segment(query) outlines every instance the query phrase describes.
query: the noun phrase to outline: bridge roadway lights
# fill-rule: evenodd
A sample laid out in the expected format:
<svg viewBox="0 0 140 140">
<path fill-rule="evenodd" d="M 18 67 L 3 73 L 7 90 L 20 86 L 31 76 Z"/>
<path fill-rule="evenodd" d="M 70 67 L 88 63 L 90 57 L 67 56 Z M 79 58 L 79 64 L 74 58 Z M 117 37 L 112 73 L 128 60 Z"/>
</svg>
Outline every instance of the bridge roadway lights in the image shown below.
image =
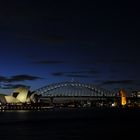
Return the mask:
<svg viewBox="0 0 140 140">
<path fill-rule="evenodd" d="M 68 97 L 70 96 L 66 97 L 62 97 L 58 96 L 60 97 L 43 97 L 40 99 L 40 103 L 44 104 L 46 106 L 63 106 L 61 107 L 66 106 L 64 107 L 71 105 L 75 106 L 76 107 L 102 107 L 100 106 L 107 107 L 114 107 L 111 105 L 115 102 L 114 106 L 115 106 L 119 105 L 120 101 L 120 96 L 119 98 L 117 97 L 99 97 L 101 96 L 97 97 Z"/>
</svg>

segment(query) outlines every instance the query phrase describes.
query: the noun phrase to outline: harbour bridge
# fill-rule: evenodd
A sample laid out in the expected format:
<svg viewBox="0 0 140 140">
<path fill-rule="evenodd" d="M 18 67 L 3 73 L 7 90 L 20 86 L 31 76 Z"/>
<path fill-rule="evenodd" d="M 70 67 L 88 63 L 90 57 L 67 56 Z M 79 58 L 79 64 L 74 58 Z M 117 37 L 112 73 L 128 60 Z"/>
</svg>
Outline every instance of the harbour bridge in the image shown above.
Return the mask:
<svg viewBox="0 0 140 140">
<path fill-rule="evenodd" d="M 44 97 L 112 97 L 116 96 L 116 93 L 110 91 L 93 85 L 93 84 L 82 83 L 78 82 L 61 82 L 59 83 L 51 84 L 40 88 L 35 91 L 38 94 L 40 94 Z"/>
<path fill-rule="evenodd" d="M 61 102 L 78 101 L 95 101 L 110 101 L 110 100 L 114 101 L 114 99 L 117 95 L 117 93 L 112 92 L 108 90 L 98 87 L 92 84 L 82 83 L 73 81 L 71 82 L 62 82 L 48 85 L 38 89 L 34 92 L 37 94 L 42 96 L 41 97 L 40 99 L 45 101 L 49 100 L 54 103 L 55 102 L 59 102 L 61 99 Z"/>
</svg>

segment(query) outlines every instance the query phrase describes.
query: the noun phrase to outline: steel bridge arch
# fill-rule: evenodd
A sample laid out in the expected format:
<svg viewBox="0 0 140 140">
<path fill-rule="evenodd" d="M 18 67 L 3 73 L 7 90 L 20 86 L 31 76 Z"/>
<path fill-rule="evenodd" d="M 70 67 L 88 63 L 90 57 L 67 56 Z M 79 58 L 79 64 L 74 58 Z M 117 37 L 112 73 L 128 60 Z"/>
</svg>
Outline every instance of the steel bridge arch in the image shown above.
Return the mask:
<svg viewBox="0 0 140 140">
<path fill-rule="evenodd" d="M 62 96 L 60 97 L 70 96 L 74 97 L 75 96 L 92 96 L 90 97 L 95 96 L 93 97 L 97 96 L 99 97 L 100 96 L 106 96 L 110 97 L 114 96 L 114 93 L 111 92 L 102 88 L 97 87 L 91 84 L 82 83 L 76 82 L 61 82 L 59 83 L 51 84 L 40 88 L 35 91 L 36 94 L 40 94 L 44 97 L 55 97 Z"/>
</svg>

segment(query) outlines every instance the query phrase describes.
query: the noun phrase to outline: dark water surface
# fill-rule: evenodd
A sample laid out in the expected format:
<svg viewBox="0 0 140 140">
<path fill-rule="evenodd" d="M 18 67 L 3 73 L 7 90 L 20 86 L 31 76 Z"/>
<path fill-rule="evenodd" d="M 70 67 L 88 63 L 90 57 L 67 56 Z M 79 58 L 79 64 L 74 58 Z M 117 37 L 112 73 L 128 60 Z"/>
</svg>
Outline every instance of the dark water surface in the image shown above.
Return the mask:
<svg viewBox="0 0 140 140">
<path fill-rule="evenodd" d="M 11 140 L 79 140 L 83 139 L 88 140 L 103 140 L 107 139 L 111 140 L 118 139 L 118 140 L 123 139 L 123 140 L 130 139 L 140 139 L 140 109 L 57 109 L 53 110 L 49 110 L 44 112 L 42 111 L 34 111 L 36 112 L 28 111 L 14 111 L 0 112 L 0 140 L 6 140 L 4 139 Z"/>
</svg>

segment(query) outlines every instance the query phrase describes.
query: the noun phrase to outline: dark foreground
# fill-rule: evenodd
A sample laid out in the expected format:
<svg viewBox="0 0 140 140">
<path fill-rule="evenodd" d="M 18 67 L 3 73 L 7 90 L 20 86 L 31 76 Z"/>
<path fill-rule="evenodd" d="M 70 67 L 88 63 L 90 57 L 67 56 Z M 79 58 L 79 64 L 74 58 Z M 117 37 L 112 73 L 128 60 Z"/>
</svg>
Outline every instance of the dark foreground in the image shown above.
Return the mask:
<svg viewBox="0 0 140 140">
<path fill-rule="evenodd" d="M 83 139 L 88 140 L 111 140 L 118 139 L 116 140 L 139 139 L 140 137 L 140 109 L 87 109 L 57 109 L 49 110 L 45 112 L 31 112 L 26 111 L 6 112 L 0 112 L 0 139 L 3 140 L 7 139 L 8 140 L 79 140 Z"/>
</svg>

